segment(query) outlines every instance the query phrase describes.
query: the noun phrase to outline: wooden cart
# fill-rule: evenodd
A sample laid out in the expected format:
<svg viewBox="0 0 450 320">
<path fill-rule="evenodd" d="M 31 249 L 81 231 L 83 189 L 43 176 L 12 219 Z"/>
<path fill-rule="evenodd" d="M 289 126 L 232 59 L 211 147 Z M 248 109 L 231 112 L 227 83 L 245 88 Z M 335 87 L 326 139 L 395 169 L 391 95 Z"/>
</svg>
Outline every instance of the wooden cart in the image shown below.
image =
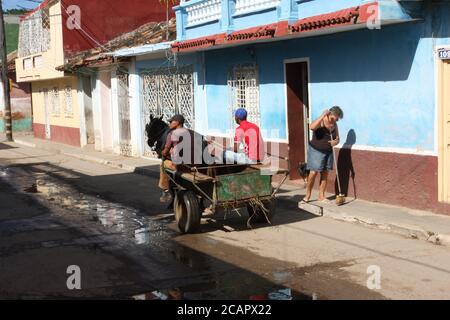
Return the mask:
<svg viewBox="0 0 450 320">
<path fill-rule="evenodd" d="M 288 170 L 271 171 L 261 165 L 216 165 L 205 167 L 184 167 L 176 171 L 165 169 L 170 179 L 174 197 L 175 220 L 181 233 L 190 233 L 198 231 L 201 223 L 201 218 L 205 208 L 210 208 L 214 214 L 219 208 L 228 209 L 247 208 L 249 215 L 247 223 L 249 226 L 251 221 L 271 223 L 275 210 L 275 195 L 288 176 Z M 275 189 L 272 185 L 272 177 L 277 174 L 282 174 L 281 181 Z"/>
</svg>

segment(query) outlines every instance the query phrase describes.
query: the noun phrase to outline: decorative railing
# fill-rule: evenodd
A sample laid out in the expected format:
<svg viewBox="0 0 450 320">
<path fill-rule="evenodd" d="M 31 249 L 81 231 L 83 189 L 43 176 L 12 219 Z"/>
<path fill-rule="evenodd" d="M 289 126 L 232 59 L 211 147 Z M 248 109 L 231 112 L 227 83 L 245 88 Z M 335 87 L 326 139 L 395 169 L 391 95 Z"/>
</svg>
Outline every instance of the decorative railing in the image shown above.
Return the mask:
<svg viewBox="0 0 450 320">
<path fill-rule="evenodd" d="M 19 39 L 18 50 L 18 56 L 19 58 L 23 57 L 48 51 L 50 48 L 50 21 L 48 13 L 44 10 L 40 9 L 33 13 L 20 23 Z"/>
<path fill-rule="evenodd" d="M 273 8 L 279 5 L 281 1 L 282 0 L 236 0 L 236 2 L 234 14 L 237 15 L 260 11 Z"/>
<path fill-rule="evenodd" d="M 209 34 L 230 33 L 237 27 L 241 28 L 242 24 L 237 21 L 242 21 L 246 28 L 258 26 L 260 19 L 255 19 L 255 25 L 252 25 L 252 20 L 240 17 L 244 15 L 256 15 L 261 14 L 265 11 L 275 11 L 275 14 L 271 13 L 266 22 L 266 24 L 279 22 L 285 20 L 295 20 L 298 16 L 297 6 L 298 6 L 297 0 L 195 0 L 185 1 L 181 0 L 179 5 L 173 8 L 177 17 L 177 40 L 193 39 L 197 38 L 199 34 L 206 36 Z M 201 25 L 209 25 L 207 29 L 197 32 L 192 30 Z M 216 24 L 211 23 L 219 20 L 220 23 Z"/>
<path fill-rule="evenodd" d="M 208 1 L 198 2 L 186 7 L 187 19 L 187 26 L 191 26 L 205 23 L 221 19 L 221 0 L 206 0 Z"/>
</svg>

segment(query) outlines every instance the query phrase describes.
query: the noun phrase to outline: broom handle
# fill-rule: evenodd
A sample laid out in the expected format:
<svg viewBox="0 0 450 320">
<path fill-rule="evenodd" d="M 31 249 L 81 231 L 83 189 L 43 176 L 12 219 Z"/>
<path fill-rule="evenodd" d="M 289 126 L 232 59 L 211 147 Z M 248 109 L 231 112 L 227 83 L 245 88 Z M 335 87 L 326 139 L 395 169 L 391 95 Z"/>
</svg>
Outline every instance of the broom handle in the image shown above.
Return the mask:
<svg viewBox="0 0 450 320">
<path fill-rule="evenodd" d="M 332 147 L 334 163 L 336 168 L 336 176 L 338 184 L 339 194 L 342 194 L 341 189 L 339 175 L 338 169 L 336 156 L 334 147 Z M 333 142 L 333 135 L 331 131 L 330 132 L 331 139 Z"/>
</svg>

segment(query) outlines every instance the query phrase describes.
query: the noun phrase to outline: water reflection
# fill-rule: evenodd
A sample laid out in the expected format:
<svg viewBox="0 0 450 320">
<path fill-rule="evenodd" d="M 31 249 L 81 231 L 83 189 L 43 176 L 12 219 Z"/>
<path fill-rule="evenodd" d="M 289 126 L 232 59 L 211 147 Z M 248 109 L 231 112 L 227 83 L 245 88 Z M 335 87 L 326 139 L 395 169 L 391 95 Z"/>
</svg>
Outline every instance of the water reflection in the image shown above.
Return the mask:
<svg viewBox="0 0 450 320">
<path fill-rule="evenodd" d="M 0 175 L 26 186 L 23 191 L 36 194 L 41 197 L 63 208 L 71 208 L 72 212 L 63 211 L 54 213 L 78 219 L 82 216 L 88 216 L 90 221 L 101 223 L 106 228 L 111 230 L 111 232 L 122 234 L 139 245 L 157 245 L 163 243 L 169 236 L 165 224 L 150 219 L 133 208 L 128 207 L 103 200 L 98 197 L 88 195 L 75 191 L 71 186 L 44 174 L 38 176 L 16 175 L 9 175 L 7 169 L 0 169 Z"/>
</svg>

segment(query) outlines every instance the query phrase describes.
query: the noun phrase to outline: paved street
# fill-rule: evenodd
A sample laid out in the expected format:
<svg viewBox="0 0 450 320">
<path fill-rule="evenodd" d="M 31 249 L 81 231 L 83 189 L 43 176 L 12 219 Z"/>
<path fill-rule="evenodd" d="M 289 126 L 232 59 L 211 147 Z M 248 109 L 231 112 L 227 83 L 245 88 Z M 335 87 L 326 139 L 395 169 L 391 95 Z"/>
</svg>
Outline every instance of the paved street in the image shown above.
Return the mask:
<svg viewBox="0 0 450 320">
<path fill-rule="evenodd" d="M 159 203 L 158 175 L 146 176 L 52 152 L 3 142 L 0 146 L 0 298 L 131 298 L 135 295 L 156 291 L 187 299 L 250 298 L 289 288 L 294 299 L 431 299 L 450 298 L 450 248 L 351 223 L 311 215 L 296 208 L 300 193 L 282 192 L 279 198 L 274 226 L 256 225 L 250 231 L 246 226 L 246 212 L 228 214 L 202 219 L 202 232 L 192 235 L 181 235 L 176 231 L 173 221 L 173 212 Z M 81 290 L 68 290 L 66 283 L 68 276 L 67 267 L 75 264 L 81 268 Z M 380 289 L 367 288 L 368 269 L 380 269 Z"/>
</svg>

